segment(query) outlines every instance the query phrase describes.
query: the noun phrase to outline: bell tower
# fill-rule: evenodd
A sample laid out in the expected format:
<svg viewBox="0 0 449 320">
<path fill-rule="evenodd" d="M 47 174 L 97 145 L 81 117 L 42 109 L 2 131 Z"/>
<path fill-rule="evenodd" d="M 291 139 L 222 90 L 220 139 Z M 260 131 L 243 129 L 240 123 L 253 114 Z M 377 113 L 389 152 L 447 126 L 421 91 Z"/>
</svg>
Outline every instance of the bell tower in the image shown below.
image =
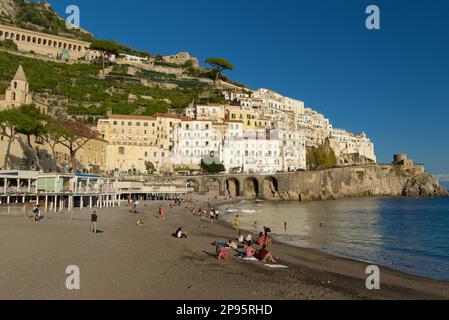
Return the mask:
<svg viewBox="0 0 449 320">
<path fill-rule="evenodd" d="M 5 100 L 8 104 L 7 107 L 11 108 L 15 108 L 25 104 L 32 104 L 32 97 L 29 92 L 29 85 L 22 66 L 20 65 L 11 83 L 10 88 L 6 91 Z"/>
</svg>

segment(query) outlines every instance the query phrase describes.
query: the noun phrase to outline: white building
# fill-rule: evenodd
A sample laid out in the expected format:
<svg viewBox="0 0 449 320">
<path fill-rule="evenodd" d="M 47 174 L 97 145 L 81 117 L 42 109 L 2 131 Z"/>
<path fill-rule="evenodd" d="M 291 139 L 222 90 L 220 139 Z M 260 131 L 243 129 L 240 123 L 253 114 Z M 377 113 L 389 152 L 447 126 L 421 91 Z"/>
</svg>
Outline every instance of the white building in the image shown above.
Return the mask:
<svg viewBox="0 0 449 320">
<path fill-rule="evenodd" d="M 200 120 L 184 120 L 175 126 L 173 135 L 174 145 L 171 158 L 171 163 L 173 167 L 187 167 L 193 169 L 199 169 L 202 160 L 208 157 L 216 157 L 221 160 L 220 156 L 222 147 L 222 133 L 214 126 L 212 121 Z"/>
<path fill-rule="evenodd" d="M 129 62 L 136 63 L 146 63 L 149 61 L 148 57 L 141 57 L 133 55 L 125 54 L 119 54 L 119 57 L 124 60 Z"/>
<path fill-rule="evenodd" d="M 307 166 L 306 155 L 306 139 L 305 135 L 301 132 L 296 131 L 274 130 L 275 133 L 280 141 L 279 148 L 280 148 L 279 152 L 281 160 L 280 164 L 279 171 L 286 172 L 302 170 L 306 170 Z"/>
<path fill-rule="evenodd" d="M 377 160 L 374 149 L 374 145 L 368 137 L 363 133 L 359 135 L 355 135 L 343 129 L 333 129 L 330 138 L 331 146 L 338 157 L 341 157 L 345 155 L 358 155 L 372 161 L 376 163 Z"/>
<path fill-rule="evenodd" d="M 276 173 L 279 169 L 281 165 L 280 146 L 280 140 L 276 136 L 272 130 L 245 130 L 243 134 L 243 172 L 248 173 L 258 173 L 263 174 Z"/>
</svg>

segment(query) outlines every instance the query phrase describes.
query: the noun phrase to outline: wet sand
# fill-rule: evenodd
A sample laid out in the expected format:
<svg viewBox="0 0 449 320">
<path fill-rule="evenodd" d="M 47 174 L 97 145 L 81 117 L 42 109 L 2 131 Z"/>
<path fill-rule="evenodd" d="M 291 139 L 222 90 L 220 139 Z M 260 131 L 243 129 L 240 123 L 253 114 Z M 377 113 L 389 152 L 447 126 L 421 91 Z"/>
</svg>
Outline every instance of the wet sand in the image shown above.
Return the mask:
<svg viewBox="0 0 449 320">
<path fill-rule="evenodd" d="M 127 207 L 99 209 L 98 235 L 89 232 L 89 217 L 91 210 L 75 211 L 71 214 L 52 214 L 38 223 L 20 213 L 13 215 L 4 214 L 6 209 L 1 207 L 0 224 L 0 299 L 198 299 L 202 300 L 229 299 L 387 299 L 449 299 L 449 283 L 420 278 L 381 267 L 381 290 L 368 291 L 365 286 L 366 276 L 365 271 L 368 264 L 336 257 L 311 249 L 298 248 L 278 243 L 273 244 L 273 252 L 281 264 L 288 266 L 286 270 L 272 270 L 258 262 L 249 262 L 233 257 L 228 261 L 218 261 L 212 256 L 216 249 L 210 245 L 214 240 L 223 241 L 234 238 L 237 232 L 223 223 L 205 224 L 207 228 L 202 228 L 200 218 L 190 214 L 184 206 L 171 210 L 163 203 L 169 216 L 164 220 L 155 217 L 160 203 L 153 202 L 141 207 L 139 215 L 132 215 Z M 66 275 L 65 270 L 68 265 L 77 265 L 80 269 L 81 290 L 71 291 L 65 288 Z M 171 236 L 180 225 L 188 231 L 189 239 L 179 240 Z M 144 226 L 136 226 L 136 219 L 144 220 Z"/>
</svg>

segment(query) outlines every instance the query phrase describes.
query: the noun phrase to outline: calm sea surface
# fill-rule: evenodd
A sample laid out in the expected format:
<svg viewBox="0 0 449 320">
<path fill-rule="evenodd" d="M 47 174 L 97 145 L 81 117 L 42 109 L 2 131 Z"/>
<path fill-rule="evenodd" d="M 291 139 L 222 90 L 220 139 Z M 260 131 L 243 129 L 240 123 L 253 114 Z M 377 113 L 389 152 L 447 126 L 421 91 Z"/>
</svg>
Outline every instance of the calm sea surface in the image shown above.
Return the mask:
<svg viewBox="0 0 449 320">
<path fill-rule="evenodd" d="M 240 215 L 243 228 L 256 231 L 254 225 L 257 220 L 257 231 L 266 225 L 271 228 L 277 240 L 296 246 L 315 248 L 336 255 L 379 264 L 420 276 L 449 281 L 449 198 L 420 199 L 416 198 L 363 198 L 321 202 L 268 202 L 244 201 L 221 209 L 226 212 L 225 219 L 232 223 L 236 214 Z M 284 222 L 287 222 L 287 231 L 284 231 Z"/>
</svg>

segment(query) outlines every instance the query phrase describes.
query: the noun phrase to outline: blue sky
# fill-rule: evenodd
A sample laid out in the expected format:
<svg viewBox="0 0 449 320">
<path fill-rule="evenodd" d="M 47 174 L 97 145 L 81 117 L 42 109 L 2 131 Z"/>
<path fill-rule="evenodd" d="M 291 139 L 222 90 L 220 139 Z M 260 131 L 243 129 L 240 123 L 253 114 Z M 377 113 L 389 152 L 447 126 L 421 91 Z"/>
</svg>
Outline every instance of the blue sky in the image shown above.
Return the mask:
<svg viewBox="0 0 449 320">
<path fill-rule="evenodd" d="M 432 173 L 449 173 L 448 110 L 449 88 L 449 2 L 445 0 L 421 1 L 407 0 L 370 1 L 356 0 L 278 0 L 274 1 L 210 0 L 172 1 L 131 0 L 118 4 L 109 0 L 49 0 L 59 14 L 64 14 L 66 6 L 72 4 L 79 5 L 81 12 L 81 26 L 95 34 L 97 38 L 113 39 L 137 49 L 147 50 L 154 54 L 173 54 L 179 51 L 188 51 L 202 61 L 207 57 L 218 56 L 229 59 L 236 68 L 228 76 L 253 88 L 266 87 L 302 101 L 325 114 L 335 126 L 358 133 L 364 131 L 373 139 L 380 162 L 390 162 L 394 153 L 402 152 L 419 162 L 424 162 Z M 365 9 L 372 3 L 381 8 L 381 31 L 368 31 L 365 27 Z"/>
</svg>

